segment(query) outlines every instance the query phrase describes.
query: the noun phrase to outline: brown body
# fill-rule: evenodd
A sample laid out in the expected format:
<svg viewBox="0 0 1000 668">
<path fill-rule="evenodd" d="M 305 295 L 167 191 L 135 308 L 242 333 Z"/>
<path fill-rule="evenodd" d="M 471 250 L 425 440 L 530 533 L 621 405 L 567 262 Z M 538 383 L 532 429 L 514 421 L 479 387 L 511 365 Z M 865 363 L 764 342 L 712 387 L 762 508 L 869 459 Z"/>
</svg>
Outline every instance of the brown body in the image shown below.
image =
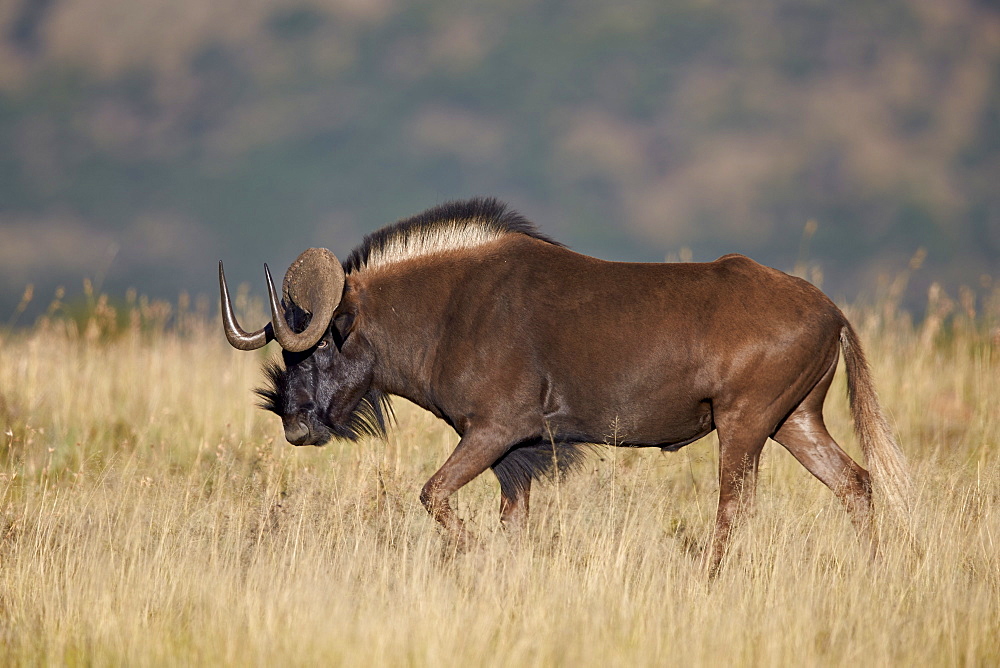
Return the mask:
<svg viewBox="0 0 1000 668">
<path fill-rule="evenodd" d="M 723 556 L 731 526 L 752 498 L 760 452 L 768 436 L 779 442 L 844 501 L 864 539 L 869 540 L 872 491 L 869 475 L 836 445 L 823 424 L 822 405 L 843 348 L 851 381 L 852 406 L 865 455 L 886 483 L 888 501 L 904 505 L 906 480 L 900 453 L 881 416 L 864 359 L 852 328 L 838 308 L 811 284 L 734 254 L 709 263 L 651 264 L 609 262 L 584 256 L 520 229 L 470 244 L 448 243 L 369 255 L 367 264 L 354 257 L 346 264 L 346 282 L 327 334 L 333 346 L 318 345 L 344 358 L 346 372 L 329 366 L 329 373 L 365 377 L 352 392 L 359 396 L 372 390 L 405 397 L 447 421 L 462 437 L 454 452 L 424 487 L 420 497 L 431 513 L 461 545 L 471 540 L 447 497 L 491 466 L 501 481 L 501 520 L 509 527 L 521 526 L 527 517 L 530 482 L 545 471 L 545 454 L 584 442 L 677 449 L 717 429 L 720 441 L 720 495 L 715 537 L 705 559 L 714 572 Z M 303 424 L 288 401 L 276 410 L 294 432 Z M 294 354 L 285 358 L 289 369 L 299 363 Z M 420 221 L 426 231 L 429 212 Z"/>
</svg>

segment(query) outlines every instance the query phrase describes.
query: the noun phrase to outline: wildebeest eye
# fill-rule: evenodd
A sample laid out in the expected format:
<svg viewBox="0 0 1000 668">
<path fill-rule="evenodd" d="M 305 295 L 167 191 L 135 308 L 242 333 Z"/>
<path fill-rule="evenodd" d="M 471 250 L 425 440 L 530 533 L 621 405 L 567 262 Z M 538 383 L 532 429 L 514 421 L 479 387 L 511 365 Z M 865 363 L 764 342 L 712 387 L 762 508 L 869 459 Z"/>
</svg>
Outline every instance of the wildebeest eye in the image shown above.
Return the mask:
<svg viewBox="0 0 1000 668">
<path fill-rule="evenodd" d="M 329 344 L 328 340 L 324 339 L 322 339 L 316 344 L 316 348 L 318 349 L 322 349 L 327 348 Z"/>
</svg>

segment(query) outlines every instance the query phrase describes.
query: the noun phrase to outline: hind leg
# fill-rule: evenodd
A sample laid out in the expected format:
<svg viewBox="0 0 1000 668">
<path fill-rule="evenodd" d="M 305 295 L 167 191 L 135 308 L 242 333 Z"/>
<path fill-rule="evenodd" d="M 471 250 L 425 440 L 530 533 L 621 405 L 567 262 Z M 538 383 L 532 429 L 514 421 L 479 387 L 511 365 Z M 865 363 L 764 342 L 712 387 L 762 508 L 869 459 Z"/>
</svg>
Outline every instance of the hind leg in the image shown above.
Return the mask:
<svg viewBox="0 0 1000 668">
<path fill-rule="evenodd" d="M 876 550 L 876 543 L 871 520 L 872 490 L 868 472 L 856 463 L 848 454 L 844 452 L 828 432 L 823 419 L 822 410 L 824 400 L 836 370 L 836 357 L 830 368 L 820 381 L 771 437 L 782 445 L 812 474 L 831 489 L 846 507 L 852 522 L 861 538 L 873 556 Z"/>
<path fill-rule="evenodd" d="M 719 501 L 715 528 L 710 548 L 706 551 L 704 562 L 710 577 L 714 577 L 722 561 L 732 530 L 752 506 L 754 501 L 760 455 L 767 435 L 755 435 L 753 429 L 746 430 L 738 427 L 732 431 L 719 424 L 720 452 L 719 477 Z"/>
</svg>

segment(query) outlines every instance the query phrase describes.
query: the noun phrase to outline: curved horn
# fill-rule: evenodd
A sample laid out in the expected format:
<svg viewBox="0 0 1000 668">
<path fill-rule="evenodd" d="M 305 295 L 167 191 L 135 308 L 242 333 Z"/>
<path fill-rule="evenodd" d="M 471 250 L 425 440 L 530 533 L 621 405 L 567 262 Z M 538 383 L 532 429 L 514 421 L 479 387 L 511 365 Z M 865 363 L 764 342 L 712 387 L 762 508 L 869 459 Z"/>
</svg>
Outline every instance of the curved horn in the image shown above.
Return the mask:
<svg viewBox="0 0 1000 668">
<path fill-rule="evenodd" d="M 326 331 L 342 296 L 345 280 L 343 268 L 333 253 L 326 249 L 310 248 L 302 253 L 289 268 L 283 281 L 283 295 L 286 301 L 294 304 L 312 315 L 309 324 L 303 332 L 297 333 L 288 325 L 269 271 L 265 265 L 274 337 L 284 349 L 290 352 L 300 352 L 308 349 L 317 343 Z"/>
<path fill-rule="evenodd" d="M 240 350 L 253 350 L 261 348 L 269 341 L 274 338 L 271 326 L 267 325 L 253 333 L 249 333 L 242 329 L 237 320 L 233 310 L 224 273 L 222 260 L 219 264 L 219 275 L 221 298 L 221 309 L 224 328 L 227 339 L 232 346 Z"/>
</svg>

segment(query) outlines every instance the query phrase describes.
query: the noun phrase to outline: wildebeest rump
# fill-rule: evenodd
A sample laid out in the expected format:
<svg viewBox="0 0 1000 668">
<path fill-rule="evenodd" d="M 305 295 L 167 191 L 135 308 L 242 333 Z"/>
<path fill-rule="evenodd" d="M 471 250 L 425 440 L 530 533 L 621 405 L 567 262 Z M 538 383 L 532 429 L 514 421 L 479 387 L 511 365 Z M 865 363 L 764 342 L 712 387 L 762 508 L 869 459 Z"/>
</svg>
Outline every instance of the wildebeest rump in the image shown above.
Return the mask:
<svg viewBox="0 0 1000 668">
<path fill-rule="evenodd" d="M 447 422 L 462 437 L 452 454 L 421 490 L 420 498 L 430 513 L 461 546 L 471 539 L 447 498 L 489 467 L 501 483 L 501 523 L 513 529 L 526 523 L 531 481 L 579 460 L 579 444 L 606 443 L 614 425 L 616 445 L 675 450 L 717 429 L 720 443 L 719 498 L 715 533 L 705 561 L 713 571 L 719 566 L 733 524 L 752 500 L 760 454 L 767 437 L 775 439 L 843 501 L 861 537 L 871 542 L 872 481 L 896 509 L 905 507 L 908 483 L 901 453 L 883 417 L 858 337 L 842 312 L 813 285 L 735 254 L 707 263 L 613 263 L 578 254 L 543 236 L 529 223 L 493 198 L 448 203 L 373 233 L 341 263 L 326 249 L 307 249 L 287 271 L 280 299 L 267 272 L 272 321 L 252 334 L 242 330 L 234 317 L 220 263 L 223 316 L 228 340 L 239 349 L 255 349 L 276 338 L 283 348 L 283 366 L 273 363 L 265 369 L 270 385 L 258 391 L 266 408 L 281 416 L 288 442 L 299 445 L 384 433 L 389 395 L 403 396 Z M 824 426 L 822 407 L 842 350 L 845 359 L 852 415 L 872 477 L 839 447 Z"/>
</svg>

